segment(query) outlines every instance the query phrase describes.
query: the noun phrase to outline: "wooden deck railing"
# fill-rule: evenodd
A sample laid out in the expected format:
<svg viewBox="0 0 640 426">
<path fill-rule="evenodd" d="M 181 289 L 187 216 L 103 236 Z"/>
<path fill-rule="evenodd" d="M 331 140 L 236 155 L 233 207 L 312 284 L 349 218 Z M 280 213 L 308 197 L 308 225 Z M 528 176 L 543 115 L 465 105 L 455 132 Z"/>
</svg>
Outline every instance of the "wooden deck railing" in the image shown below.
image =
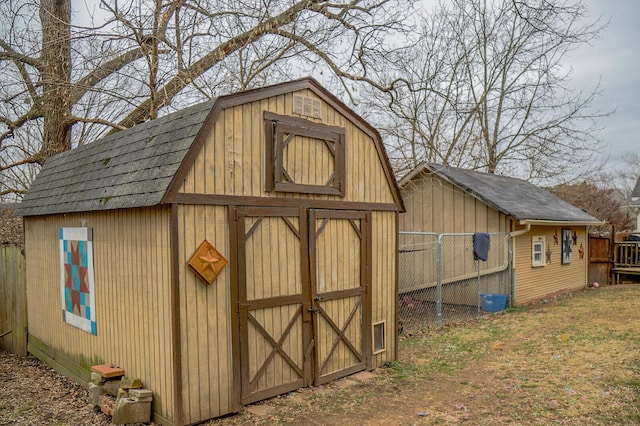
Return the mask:
<svg viewBox="0 0 640 426">
<path fill-rule="evenodd" d="M 615 279 L 614 280 L 615 284 L 619 284 L 620 280 L 620 275 L 640 275 L 640 242 L 614 242 L 614 255 L 613 264 L 611 271 Z"/>
<path fill-rule="evenodd" d="M 614 267 L 636 267 L 640 268 L 640 242 L 614 242 Z"/>
</svg>

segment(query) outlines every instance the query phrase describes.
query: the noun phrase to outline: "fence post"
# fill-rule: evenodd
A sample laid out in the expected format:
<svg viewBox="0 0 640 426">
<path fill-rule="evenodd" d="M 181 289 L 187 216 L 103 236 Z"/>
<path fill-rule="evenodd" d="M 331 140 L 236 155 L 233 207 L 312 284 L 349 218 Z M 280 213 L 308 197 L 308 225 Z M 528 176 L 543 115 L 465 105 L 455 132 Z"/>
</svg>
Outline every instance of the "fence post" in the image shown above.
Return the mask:
<svg viewBox="0 0 640 426">
<path fill-rule="evenodd" d="M 27 355 L 27 339 L 26 334 L 27 322 L 24 259 L 20 247 L 14 246 L 0 246 L 0 296 L 2 300 L 0 307 L 0 347 L 10 352 L 23 356 Z"/>
</svg>

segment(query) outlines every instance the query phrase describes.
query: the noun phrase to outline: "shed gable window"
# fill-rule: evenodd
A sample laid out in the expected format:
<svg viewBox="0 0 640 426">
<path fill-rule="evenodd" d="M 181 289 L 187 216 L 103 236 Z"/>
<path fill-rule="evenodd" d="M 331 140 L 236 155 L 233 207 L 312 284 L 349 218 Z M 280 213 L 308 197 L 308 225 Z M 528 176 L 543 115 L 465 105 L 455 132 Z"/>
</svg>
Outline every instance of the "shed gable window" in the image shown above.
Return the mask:
<svg viewBox="0 0 640 426">
<path fill-rule="evenodd" d="M 299 118 L 286 116 L 265 112 L 265 136 L 266 141 L 265 154 L 265 190 L 270 191 L 338 195 L 343 197 L 345 192 L 345 128 L 313 122 Z"/>
<path fill-rule="evenodd" d="M 537 267 L 544 266 L 545 241 L 545 236 L 532 236 L 532 266 Z"/>
</svg>

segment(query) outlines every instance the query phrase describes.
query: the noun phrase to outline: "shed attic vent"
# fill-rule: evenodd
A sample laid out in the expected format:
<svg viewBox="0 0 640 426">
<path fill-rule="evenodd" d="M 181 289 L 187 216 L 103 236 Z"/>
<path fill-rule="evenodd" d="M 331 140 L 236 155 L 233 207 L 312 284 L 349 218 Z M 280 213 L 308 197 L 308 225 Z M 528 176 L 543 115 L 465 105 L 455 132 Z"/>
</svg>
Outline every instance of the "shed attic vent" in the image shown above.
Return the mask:
<svg viewBox="0 0 640 426">
<path fill-rule="evenodd" d="M 294 113 L 313 118 L 320 119 L 322 118 L 321 104 L 320 100 L 315 99 L 308 97 L 300 95 L 293 95 L 293 111 Z"/>
</svg>

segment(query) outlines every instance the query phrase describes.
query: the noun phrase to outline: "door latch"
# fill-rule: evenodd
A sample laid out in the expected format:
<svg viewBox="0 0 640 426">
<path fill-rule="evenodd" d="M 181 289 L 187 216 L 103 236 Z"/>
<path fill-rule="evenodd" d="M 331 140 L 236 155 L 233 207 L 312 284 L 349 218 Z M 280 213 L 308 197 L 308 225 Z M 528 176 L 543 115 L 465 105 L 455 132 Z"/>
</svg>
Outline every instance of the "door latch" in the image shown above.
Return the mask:
<svg viewBox="0 0 640 426">
<path fill-rule="evenodd" d="M 308 312 L 317 313 L 321 312 L 320 311 L 320 309 L 318 308 L 310 308 L 309 307 Z"/>
</svg>

